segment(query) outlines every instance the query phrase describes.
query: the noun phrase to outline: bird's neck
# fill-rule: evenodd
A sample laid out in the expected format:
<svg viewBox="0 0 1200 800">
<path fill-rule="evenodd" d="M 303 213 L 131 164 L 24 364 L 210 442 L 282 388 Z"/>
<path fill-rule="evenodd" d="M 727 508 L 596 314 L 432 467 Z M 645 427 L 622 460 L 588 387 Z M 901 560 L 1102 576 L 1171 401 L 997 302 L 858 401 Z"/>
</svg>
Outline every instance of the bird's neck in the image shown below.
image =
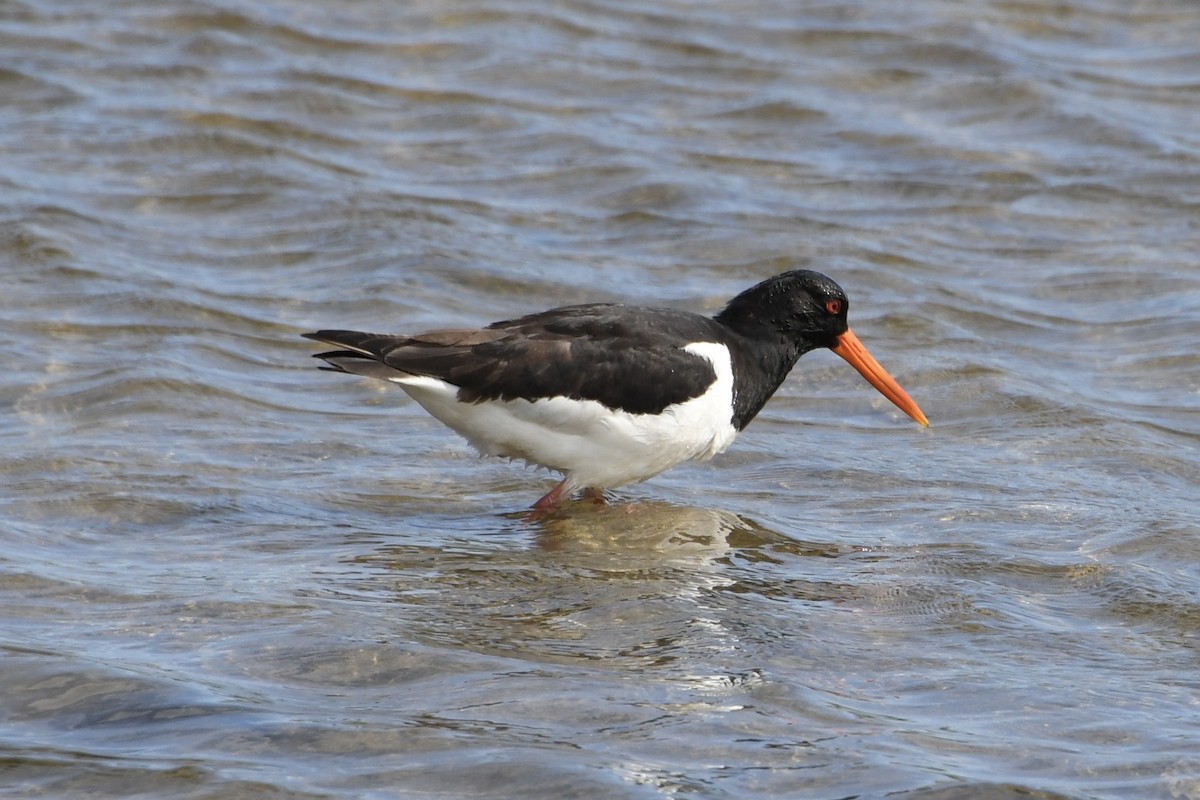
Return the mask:
<svg viewBox="0 0 1200 800">
<path fill-rule="evenodd" d="M 733 425 L 738 431 L 743 430 L 758 413 L 786 378 L 798 359 L 806 350 L 780 336 L 776 339 L 738 335 L 729 342 L 734 372 Z"/>
</svg>

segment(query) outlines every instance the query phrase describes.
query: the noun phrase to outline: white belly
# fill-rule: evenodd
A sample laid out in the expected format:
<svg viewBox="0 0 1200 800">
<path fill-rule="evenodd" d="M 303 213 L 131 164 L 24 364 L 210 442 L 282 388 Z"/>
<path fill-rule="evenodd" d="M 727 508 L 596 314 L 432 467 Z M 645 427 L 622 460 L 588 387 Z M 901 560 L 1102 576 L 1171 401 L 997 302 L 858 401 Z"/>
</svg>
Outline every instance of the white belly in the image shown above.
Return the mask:
<svg viewBox="0 0 1200 800">
<path fill-rule="evenodd" d="M 642 481 L 688 459 L 707 459 L 726 449 L 738 433 L 731 423 L 733 377 L 728 349 L 716 343 L 692 343 L 684 349 L 710 360 L 718 377 L 703 395 L 682 403 L 670 405 L 659 415 L 635 414 L 609 409 L 595 401 L 554 398 L 538 400 L 485 401 L 474 405 L 458 402 L 456 387 L 438 379 L 413 375 L 394 378 L 430 414 L 465 437 L 481 454 L 516 458 L 565 473 L 575 488 L 604 488 Z"/>
</svg>

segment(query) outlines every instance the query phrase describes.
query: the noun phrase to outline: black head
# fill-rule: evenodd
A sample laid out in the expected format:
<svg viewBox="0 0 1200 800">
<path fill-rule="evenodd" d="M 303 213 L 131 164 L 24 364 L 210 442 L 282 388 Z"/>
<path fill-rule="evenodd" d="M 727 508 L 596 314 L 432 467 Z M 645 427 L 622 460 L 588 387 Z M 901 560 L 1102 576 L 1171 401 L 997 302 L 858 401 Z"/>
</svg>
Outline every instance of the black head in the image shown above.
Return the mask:
<svg viewBox="0 0 1200 800">
<path fill-rule="evenodd" d="M 842 288 L 826 275 L 810 270 L 794 270 L 771 277 L 746 290 L 733 299 L 715 319 L 745 336 L 786 342 L 798 350 L 798 355 L 820 347 L 833 348 L 838 345 L 839 337 L 848 330 L 848 301 Z"/>
<path fill-rule="evenodd" d="M 827 347 L 851 364 L 864 378 L 909 416 L 924 426 L 928 421 L 912 399 L 871 355 L 849 328 L 847 323 L 848 301 L 842 289 L 826 275 L 809 270 L 795 270 L 771 277 L 735 297 L 717 317 L 717 321 L 744 337 L 738 349 L 758 366 L 744 375 L 740 392 L 735 394 L 734 424 L 740 429 L 748 423 L 780 384 L 800 356 L 819 347 Z M 739 363 L 735 357 L 735 375 Z"/>
</svg>

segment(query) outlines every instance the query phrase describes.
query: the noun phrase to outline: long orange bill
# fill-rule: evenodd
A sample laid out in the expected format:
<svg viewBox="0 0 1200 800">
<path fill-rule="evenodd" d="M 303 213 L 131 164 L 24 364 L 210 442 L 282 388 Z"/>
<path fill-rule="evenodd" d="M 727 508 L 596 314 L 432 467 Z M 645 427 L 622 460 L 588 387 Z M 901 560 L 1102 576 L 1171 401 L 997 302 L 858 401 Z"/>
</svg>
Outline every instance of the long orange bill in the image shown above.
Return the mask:
<svg viewBox="0 0 1200 800">
<path fill-rule="evenodd" d="M 830 349 L 849 363 L 870 383 L 881 393 L 902 411 L 923 426 L 929 426 L 928 420 L 913 400 L 874 358 L 851 330 L 847 329 L 838 339 L 838 345 Z"/>
</svg>

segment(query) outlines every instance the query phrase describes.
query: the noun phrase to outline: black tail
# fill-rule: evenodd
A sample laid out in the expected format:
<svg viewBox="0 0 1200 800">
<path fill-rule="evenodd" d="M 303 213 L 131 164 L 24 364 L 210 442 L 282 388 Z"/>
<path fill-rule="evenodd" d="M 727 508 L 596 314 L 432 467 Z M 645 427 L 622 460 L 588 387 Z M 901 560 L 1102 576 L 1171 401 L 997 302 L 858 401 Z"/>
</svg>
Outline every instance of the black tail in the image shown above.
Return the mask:
<svg viewBox="0 0 1200 800">
<path fill-rule="evenodd" d="M 383 361 L 387 349 L 395 346 L 398 337 L 346 330 L 324 330 L 301 335 L 305 338 L 348 349 L 318 353 L 313 356 L 326 362 L 323 370 L 359 375 L 384 380 L 390 380 L 408 374 L 387 365 Z"/>
</svg>

